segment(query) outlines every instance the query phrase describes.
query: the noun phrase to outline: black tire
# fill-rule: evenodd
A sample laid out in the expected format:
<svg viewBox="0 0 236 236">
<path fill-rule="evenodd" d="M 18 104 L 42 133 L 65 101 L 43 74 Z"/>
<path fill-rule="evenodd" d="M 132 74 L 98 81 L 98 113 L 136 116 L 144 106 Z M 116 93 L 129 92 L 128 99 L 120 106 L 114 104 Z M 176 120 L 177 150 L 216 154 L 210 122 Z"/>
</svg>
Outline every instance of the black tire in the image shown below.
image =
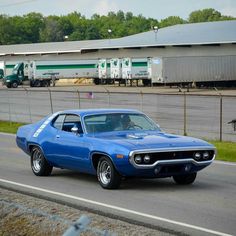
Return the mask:
<svg viewBox="0 0 236 236">
<path fill-rule="evenodd" d="M 39 80 L 35 80 L 33 86 L 34 87 L 41 87 L 41 81 Z"/>
<path fill-rule="evenodd" d="M 106 81 L 108 82 L 106 83 L 111 85 L 115 83 L 115 79 L 109 79 Z"/>
<path fill-rule="evenodd" d="M 99 78 L 95 78 L 93 81 L 95 85 L 99 85 L 100 83 L 100 79 Z"/>
<path fill-rule="evenodd" d="M 142 82 L 144 86 L 151 86 L 151 80 L 149 79 L 143 79 Z"/>
<path fill-rule="evenodd" d="M 18 86 L 18 82 L 17 81 L 13 81 L 11 84 L 12 89 L 13 88 L 17 88 Z"/>
<path fill-rule="evenodd" d="M 198 173 L 190 173 L 192 174 L 179 175 L 173 176 L 174 181 L 178 184 L 182 185 L 186 185 L 191 184 L 195 181 L 197 174 Z"/>
<path fill-rule="evenodd" d="M 32 149 L 31 156 L 31 168 L 33 172 L 36 176 L 49 176 L 51 174 L 53 167 L 49 164 L 48 163 L 43 154 L 40 148 L 39 147 L 35 147 Z"/>
<path fill-rule="evenodd" d="M 110 159 L 104 156 L 105 157 L 101 157 L 98 163 L 97 170 L 97 177 L 100 184 L 102 188 L 107 189 L 115 189 L 119 188 L 121 181 L 121 177 L 119 173 L 116 170 L 113 164 Z"/>
<path fill-rule="evenodd" d="M 49 87 L 50 86 L 50 82 L 47 80 L 45 80 L 41 82 L 41 86 L 44 87 Z"/>
<path fill-rule="evenodd" d="M 7 84 L 7 86 L 6 84 L 7 88 L 11 88 L 11 84 Z"/>
</svg>

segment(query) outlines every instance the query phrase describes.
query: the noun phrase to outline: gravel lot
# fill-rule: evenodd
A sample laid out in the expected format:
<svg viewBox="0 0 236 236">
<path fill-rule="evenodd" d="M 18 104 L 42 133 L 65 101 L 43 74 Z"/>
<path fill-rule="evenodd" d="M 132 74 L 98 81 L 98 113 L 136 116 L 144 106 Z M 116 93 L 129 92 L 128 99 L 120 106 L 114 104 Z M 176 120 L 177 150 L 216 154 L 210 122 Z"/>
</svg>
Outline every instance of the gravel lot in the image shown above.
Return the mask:
<svg viewBox="0 0 236 236">
<path fill-rule="evenodd" d="M 113 219 L 88 212 L 72 208 L 67 206 L 52 202 L 43 200 L 4 189 L 0 189 L 0 236 L 20 235 L 29 236 L 61 235 L 69 228 L 72 223 L 81 217 L 81 215 L 87 215 L 91 220 L 88 230 L 82 233 L 81 235 L 103 235 L 95 232 L 96 230 L 101 232 L 105 230 L 109 231 L 109 235 L 125 235 L 134 236 L 138 235 L 147 236 L 162 235 L 164 236 L 172 234 L 162 232 L 152 229 L 124 222 L 120 220 Z"/>
</svg>

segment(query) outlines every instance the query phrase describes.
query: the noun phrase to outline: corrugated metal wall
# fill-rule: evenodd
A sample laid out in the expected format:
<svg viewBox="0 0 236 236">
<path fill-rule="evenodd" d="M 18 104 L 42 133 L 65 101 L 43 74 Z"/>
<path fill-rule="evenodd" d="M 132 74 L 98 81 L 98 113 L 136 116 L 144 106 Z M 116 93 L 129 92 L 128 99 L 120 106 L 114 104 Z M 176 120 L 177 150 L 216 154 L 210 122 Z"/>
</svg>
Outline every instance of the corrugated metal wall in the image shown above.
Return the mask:
<svg viewBox="0 0 236 236">
<path fill-rule="evenodd" d="M 236 56 L 190 56 L 186 57 L 173 57 L 163 58 L 164 63 L 163 68 L 163 75 L 165 83 L 180 82 L 184 82 L 215 81 L 236 80 Z"/>
</svg>

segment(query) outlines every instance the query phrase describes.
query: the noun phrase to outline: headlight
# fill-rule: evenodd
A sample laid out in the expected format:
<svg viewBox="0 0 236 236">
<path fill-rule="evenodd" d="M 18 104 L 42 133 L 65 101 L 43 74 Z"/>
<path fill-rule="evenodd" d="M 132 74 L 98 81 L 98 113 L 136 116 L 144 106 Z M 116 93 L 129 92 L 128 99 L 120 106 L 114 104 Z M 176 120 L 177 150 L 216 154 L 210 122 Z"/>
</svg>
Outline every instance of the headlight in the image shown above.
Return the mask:
<svg viewBox="0 0 236 236">
<path fill-rule="evenodd" d="M 142 161 L 142 157 L 140 155 L 136 155 L 138 156 L 135 156 L 134 160 L 136 164 L 140 164 Z"/>
<path fill-rule="evenodd" d="M 144 157 L 144 161 L 145 163 L 149 163 L 151 159 L 151 158 L 147 153 Z"/>
<path fill-rule="evenodd" d="M 201 158 L 201 153 L 200 152 L 196 152 L 194 155 L 194 159 L 196 160 L 200 160 Z"/>
<path fill-rule="evenodd" d="M 10 80 L 6 80 L 6 82 L 10 82 Z"/>
<path fill-rule="evenodd" d="M 209 158 L 209 151 L 208 153 L 207 151 L 203 153 L 203 159 L 206 160 Z"/>
</svg>

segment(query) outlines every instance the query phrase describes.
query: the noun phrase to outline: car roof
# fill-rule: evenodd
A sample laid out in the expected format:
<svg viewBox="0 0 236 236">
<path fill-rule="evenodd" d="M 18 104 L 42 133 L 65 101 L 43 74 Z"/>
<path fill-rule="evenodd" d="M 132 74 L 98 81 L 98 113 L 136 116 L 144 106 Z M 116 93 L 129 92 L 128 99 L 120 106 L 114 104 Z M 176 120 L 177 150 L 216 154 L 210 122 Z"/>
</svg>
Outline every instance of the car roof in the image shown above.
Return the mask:
<svg viewBox="0 0 236 236">
<path fill-rule="evenodd" d="M 141 114 L 143 113 L 139 111 L 134 109 L 112 109 L 103 108 L 99 109 L 86 109 L 70 110 L 65 110 L 58 113 L 63 114 L 76 114 L 81 116 L 81 117 L 89 115 L 100 114 L 117 113 L 137 113 Z"/>
</svg>

